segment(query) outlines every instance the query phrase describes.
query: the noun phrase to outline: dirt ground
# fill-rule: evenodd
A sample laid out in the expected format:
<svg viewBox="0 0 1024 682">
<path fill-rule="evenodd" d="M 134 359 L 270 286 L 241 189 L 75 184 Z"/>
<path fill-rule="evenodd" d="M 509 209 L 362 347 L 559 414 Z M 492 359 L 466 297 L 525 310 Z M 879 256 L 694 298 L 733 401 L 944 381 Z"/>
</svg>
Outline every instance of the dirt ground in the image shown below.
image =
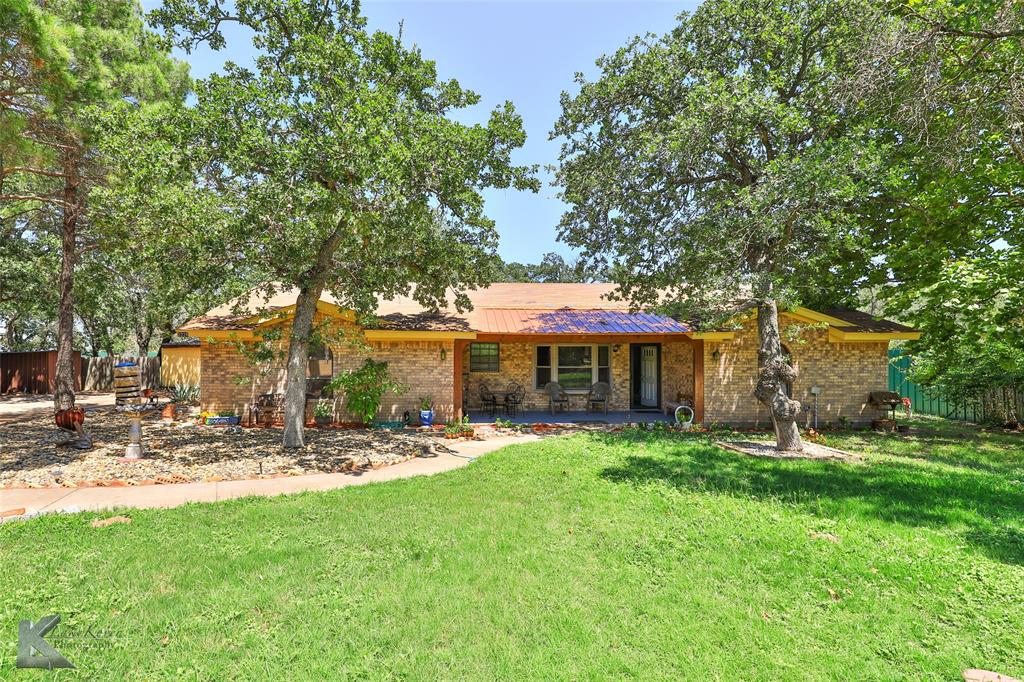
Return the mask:
<svg viewBox="0 0 1024 682">
<path fill-rule="evenodd" d="M 53 394 L 37 395 L 18 393 L 16 394 L 0 395 L 0 424 L 36 415 L 53 415 Z M 87 410 L 96 408 L 113 406 L 115 398 L 113 393 L 100 393 L 87 392 L 76 394 L 76 405 Z"/>
</svg>

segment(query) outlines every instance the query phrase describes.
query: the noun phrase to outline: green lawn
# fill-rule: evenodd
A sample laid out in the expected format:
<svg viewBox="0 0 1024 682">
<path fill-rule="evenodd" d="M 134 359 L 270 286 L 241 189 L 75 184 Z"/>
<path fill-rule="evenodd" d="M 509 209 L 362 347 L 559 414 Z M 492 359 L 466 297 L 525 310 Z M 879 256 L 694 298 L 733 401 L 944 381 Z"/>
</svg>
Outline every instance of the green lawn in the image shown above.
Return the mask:
<svg viewBox="0 0 1024 682">
<path fill-rule="evenodd" d="M 937 432 L 909 438 L 860 433 L 829 436 L 829 444 L 867 453 L 865 464 L 762 460 L 715 448 L 706 437 L 645 433 L 582 435 L 507 448 L 451 474 L 272 500 L 257 499 L 160 511 L 131 511 L 132 524 L 93 530 L 89 515 L 58 516 L 0 525 L 0 677 L 37 678 L 13 668 L 16 620 L 57 612 L 78 632 L 90 625 L 105 632 L 95 643 L 50 638 L 80 669 L 66 676 L 105 679 L 334 679 L 339 678 L 480 679 L 685 678 L 707 680 L 869 679 L 956 680 L 965 667 L 985 667 L 1024 678 L 1024 436 L 990 434 L 933 420 L 917 422 Z"/>
</svg>

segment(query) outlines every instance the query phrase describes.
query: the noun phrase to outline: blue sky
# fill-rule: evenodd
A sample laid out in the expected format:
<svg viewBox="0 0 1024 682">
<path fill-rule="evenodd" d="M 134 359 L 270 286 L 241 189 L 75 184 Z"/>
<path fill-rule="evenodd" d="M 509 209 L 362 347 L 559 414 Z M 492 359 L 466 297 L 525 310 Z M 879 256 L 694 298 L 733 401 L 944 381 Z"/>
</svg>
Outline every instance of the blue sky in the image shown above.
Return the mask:
<svg viewBox="0 0 1024 682">
<path fill-rule="evenodd" d="M 529 139 L 514 159 L 519 163 L 547 165 L 557 162 L 559 141 L 548 141 L 548 134 L 560 112 L 559 93 L 573 87 L 573 75 L 579 70 L 590 76 L 596 75 L 595 61 L 600 55 L 614 51 L 634 35 L 650 32 L 662 34 L 671 29 L 679 12 L 695 8 L 699 0 L 670 1 L 638 0 L 627 1 L 459 0 L 364 0 L 362 8 L 372 27 L 395 33 L 402 20 L 404 41 L 420 46 L 425 56 L 436 61 L 442 78 L 453 78 L 481 95 L 481 104 L 457 116 L 465 122 L 485 122 L 491 108 L 510 99 L 522 116 Z M 550 174 L 542 173 L 545 185 L 538 194 L 508 190 L 489 191 L 486 196 L 488 214 L 496 221 L 501 237 L 499 251 L 506 260 L 535 262 L 547 251 L 572 254 L 567 246 L 556 241 L 556 226 L 565 207 L 556 197 L 557 188 L 550 186 Z M 199 50 L 180 57 L 190 63 L 194 77 L 203 77 L 215 71 L 228 59 L 244 64 L 250 61 L 254 52 L 246 33 L 228 32 L 228 46 L 222 51 Z M 160 0 L 142 0 L 146 9 L 152 9 Z"/>
</svg>

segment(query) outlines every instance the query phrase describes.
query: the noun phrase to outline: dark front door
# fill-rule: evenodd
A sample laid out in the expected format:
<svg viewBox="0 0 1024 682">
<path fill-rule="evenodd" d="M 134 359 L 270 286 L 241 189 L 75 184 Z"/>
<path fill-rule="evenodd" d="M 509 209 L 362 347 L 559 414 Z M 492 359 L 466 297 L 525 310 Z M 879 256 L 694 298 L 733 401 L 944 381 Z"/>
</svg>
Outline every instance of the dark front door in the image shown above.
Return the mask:
<svg viewBox="0 0 1024 682">
<path fill-rule="evenodd" d="M 655 410 L 660 407 L 660 344 L 631 344 L 631 409 L 650 409 Z"/>
</svg>

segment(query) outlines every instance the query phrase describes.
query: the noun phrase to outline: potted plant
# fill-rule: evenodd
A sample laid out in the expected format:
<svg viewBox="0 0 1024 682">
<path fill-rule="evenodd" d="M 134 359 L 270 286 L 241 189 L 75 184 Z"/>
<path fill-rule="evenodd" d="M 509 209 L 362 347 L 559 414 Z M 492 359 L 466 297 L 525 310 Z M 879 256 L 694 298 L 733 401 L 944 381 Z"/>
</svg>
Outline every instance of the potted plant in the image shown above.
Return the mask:
<svg viewBox="0 0 1024 682">
<path fill-rule="evenodd" d="M 431 426 L 433 422 L 434 413 L 432 409 L 432 396 L 428 395 L 419 397 L 420 405 L 420 412 L 419 410 L 420 421 L 423 426 Z"/>
<path fill-rule="evenodd" d="M 444 435 L 446 439 L 467 438 L 472 438 L 475 432 L 474 428 L 469 424 L 468 417 L 464 417 L 462 421 L 451 420 L 445 424 L 444 431 Z"/>
<path fill-rule="evenodd" d="M 318 427 L 324 427 L 329 425 L 333 422 L 334 404 L 333 400 L 321 399 L 316 401 L 313 408 L 314 421 Z"/>
<path fill-rule="evenodd" d="M 232 426 L 240 424 L 240 417 L 235 415 L 233 411 L 221 411 L 215 416 L 205 416 L 205 425 L 230 425 Z"/>
<path fill-rule="evenodd" d="M 179 405 L 185 405 L 192 404 L 198 401 L 199 395 L 199 387 L 191 384 L 176 384 L 169 389 L 169 397 L 170 401 L 163 407 L 161 414 L 162 418 L 167 419 L 175 419 Z"/>
</svg>

